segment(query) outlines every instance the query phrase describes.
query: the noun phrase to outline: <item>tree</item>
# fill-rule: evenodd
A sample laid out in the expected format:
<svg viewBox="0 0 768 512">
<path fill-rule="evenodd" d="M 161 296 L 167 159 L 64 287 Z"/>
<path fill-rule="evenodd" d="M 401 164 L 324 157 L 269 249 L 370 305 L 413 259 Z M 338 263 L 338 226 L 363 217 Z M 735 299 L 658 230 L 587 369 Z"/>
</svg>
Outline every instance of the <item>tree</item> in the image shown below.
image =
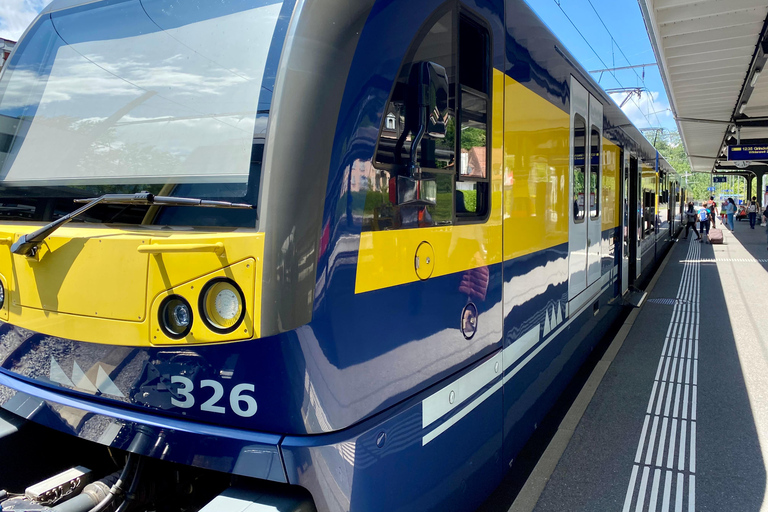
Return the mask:
<svg viewBox="0 0 768 512">
<path fill-rule="evenodd" d="M 706 199 L 712 194 L 707 190 L 711 182 L 711 174 L 705 173 L 691 172 L 690 164 L 683 144 L 680 136 L 677 131 L 663 131 L 659 134 L 646 133 L 646 136 L 653 142 L 655 147 L 659 152 L 664 157 L 680 176 L 682 184 L 687 187 L 690 192 L 689 197 L 694 200 L 701 201 Z"/>
</svg>

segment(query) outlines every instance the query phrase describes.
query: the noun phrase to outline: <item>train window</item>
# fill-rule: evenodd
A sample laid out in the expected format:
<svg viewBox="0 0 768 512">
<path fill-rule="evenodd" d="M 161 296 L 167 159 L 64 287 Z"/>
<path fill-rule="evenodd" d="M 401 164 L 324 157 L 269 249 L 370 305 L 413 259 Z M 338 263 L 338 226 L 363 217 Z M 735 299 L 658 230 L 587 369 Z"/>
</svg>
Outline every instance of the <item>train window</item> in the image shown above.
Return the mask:
<svg viewBox="0 0 768 512">
<path fill-rule="evenodd" d="M 462 90 L 461 101 L 462 106 L 460 115 L 461 121 L 460 139 L 461 145 L 460 166 L 459 173 L 461 177 L 487 178 L 486 159 L 487 133 L 487 103 L 485 99 L 468 92 Z"/>
<path fill-rule="evenodd" d="M 421 40 L 416 41 L 406 58 L 393 89 L 380 130 L 375 162 L 376 169 L 390 171 L 402 168 L 408 163 L 412 135 L 406 126 L 406 102 L 409 89 L 408 81 L 414 63 L 428 61 L 436 63 L 445 68 L 449 84 L 449 117 L 446 122 L 447 132 L 445 139 L 439 140 L 423 139 L 420 149 L 420 160 L 422 167 L 438 169 L 453 169 L 455 158 L 452 133 L 455 129 L 455 54 L 453 45 L 455 16 L 453 12 L 448 12 L 422 31 Z"/>
<path fill-rule="evenodd" d="M 452 224 L 454 205 L 455 142 L 456 122 L 455 116 L 456 58 L 454 46 L 457 19 L 455 11 L 449 11 L 426 24 L 406 55 L 383 116 L 375 158 L 372 166 L 366 166 L 372 177 L 364 186 L 355 186 L 352 193 L 364 195 L 363 230 L 400 229 Z M 433 62 L 445 68 L 449 84 L 449 114 L 446 124 L 446 137 L 441 140 L 424 138 L 419 148 L 419 160 L 421 164 L 423 180 L 434 180 L 436 185 L 436 199 L 433 204 L 419 206 L 397 205 L 397 177 L 406 176 L 412 135 L 406 125 L 406 101 L 409 88 L 408 82 L 414 62 Z"/>
<path fill-rule="evenodd" d="M 490 35 L 480 24 L 452 10 L 427 23 L 407 54 L 391 94 L 381 125 L 375 158 L 370 170 L 372 175 L 364 187 L 357 185 L 349 188 L 364 195 L 363 230 L 399 229 L 413 227 L 423 227 L 484 220 L 490 210 L 490 182 L 488 140 L 490 95 Z M 408 164 L 412 134 L 406 124 L 406 99 L 409 89 L 408 81 L 413 64 L 427 61 L 437 63 L 445 68 L 449 84 L 449 116 L 446 123 L 446 133 L 443 139 L 424 139 L 417 150 L 423 180 L 434 180 L 436 187 L 435 204 L 412 206 L 397 203 L 399 179 L 408 175 Z M 352 164 L 352 173 L 359 167 Z"/>
<path fill-rule="evenodd" d="M 459 106 L 459 116 L 460 129 L 457 133 L 459 160 L 456 188 L 455 208 L 457 220 L 479 220 L 485 217 L 489 210 L 489 201 L 490 177 L 488 172 L 490 155 L 487 149 L 489 124 L 488 119 L 490 63 L 489 37 L 487 31 L 468 18 L 461 16 L 459 22 L 459 81 L 460 85 Z"/>
<path fill-rule="evenodd" d="M 600 133 L 596 127 L 592 126 L 591 130 L 590 183 L 590 218 L 595 219 L 599 217 L 600 193 L 600 178 L 601 154 Z"/>
<path fill-rule="evenodd" d="M 586 123 L 584 119 L 581 115 L 577 114 L 574 117 L 574 134 L 573 157 L 573 174 L 572 178 L 573 188 L 573 210 L 574 220 L 576 223 L 583 222 L 585 218 L 585 174 L 586 138 Z"/>
</svg>

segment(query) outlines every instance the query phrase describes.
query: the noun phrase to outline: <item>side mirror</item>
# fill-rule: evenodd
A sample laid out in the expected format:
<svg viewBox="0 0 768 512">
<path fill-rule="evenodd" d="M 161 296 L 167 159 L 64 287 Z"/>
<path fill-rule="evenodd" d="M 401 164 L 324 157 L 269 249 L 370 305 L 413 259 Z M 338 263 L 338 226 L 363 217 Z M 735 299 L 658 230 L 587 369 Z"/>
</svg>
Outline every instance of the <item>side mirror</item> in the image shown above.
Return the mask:
<svg viewBox="0 0 768 512">
<path fill-rule="evenodd" d="M 435 180 L 416 179 L 405 176 L 397 176 L 397 205 L 403 205 L 426 206 L 432 206 L 436 205 L 437 197 L 437 185 Z"/>
<path fill-rule="evenodd" d="M 417 154 L 424 136 L 433 139 L 442 139 L 446 136 L 447 122 L 449 115 L 449 85 L 445 68 L 433 62 L 416 62 L 412 68 L 408 84 L 409 96 L 406 108 L 406 126 L 413 135 L 410 150 L 410 176 L 418 178 L 420 174 L 420 167 L 417 161 Z"/>
</svg>

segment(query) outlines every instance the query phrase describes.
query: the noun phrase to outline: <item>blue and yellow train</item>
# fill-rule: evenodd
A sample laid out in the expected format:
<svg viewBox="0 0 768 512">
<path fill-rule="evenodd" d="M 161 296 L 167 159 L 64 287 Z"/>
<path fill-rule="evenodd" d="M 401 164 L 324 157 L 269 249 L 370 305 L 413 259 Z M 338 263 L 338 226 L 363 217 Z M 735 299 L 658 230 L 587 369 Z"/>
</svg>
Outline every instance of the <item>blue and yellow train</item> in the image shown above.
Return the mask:
<svg viewBox="0 0 768 512">
<path fill-rule="evenodd" d="M 683 191 L 676 174 L 522 0 L 96 0 L 53 0 L 20 39 L 0 81 L 0 488 L 27 496 L 7 495 L 3 510 L 201 510 L 243 510 L 243 503 L 273 504 L 274 510 L 363 511 L 474 510 L 490 493 L 596 343 L 621 313 L 624 294 L 651 271 L 679 227 Z"/>
</svg>

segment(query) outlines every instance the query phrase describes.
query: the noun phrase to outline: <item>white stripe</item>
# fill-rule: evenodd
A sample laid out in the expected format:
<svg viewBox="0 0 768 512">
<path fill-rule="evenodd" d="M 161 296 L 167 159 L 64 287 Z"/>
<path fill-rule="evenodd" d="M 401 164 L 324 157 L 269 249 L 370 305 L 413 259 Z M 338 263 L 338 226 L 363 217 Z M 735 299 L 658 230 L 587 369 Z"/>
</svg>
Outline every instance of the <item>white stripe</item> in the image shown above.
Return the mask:
<svg viewBox="0 0 768 512">
<path fill-rule="evenodd" d="M 424 400 L 422 404 L 422 428 L 425 428 L 451 411 L 459 407 L 465 401 L 478 392 L 496 378 L 500 378 L 497 368 L 501 365 L 502 357 L 501 353 L 498 353 L 476 368 L 452 382 Z"/>
<path fill-rule="evenodd" d="M 647 428 L 649 424 L 650 415 L 646 415 L 643 426 L 635 458 L 635 462 L 639 464 L 641 457 L 647 432 Z"/>
<path fill-rule="evenodd" d="M 692 389 L 692 401 L 691 416 L 691 420 L 696 421 L 697 419 L 696 415 L 697 411 L 697 386 L 693 386 Z"/>
<path fill-rule="evenodd" d="M 680 400 L 681 392 L 681 387 L 682 387 L 680 383 L 679 382 L 676 386 L 675 395 L 675 401 L 674 412 L 673 416 L 677 418 L 679 415 Z"/>
<path fill-rule="evenodd" d="M 664 412 L 664 416 L 669 416 L 670 412 L 671 399 L 672 397 L 674 384 L 670 383 L 669 383 L 667 387 L 667 395 L 666 399 Z"/>
<path fill-rule="evenodd" d="M 671 367 L 671 370 L 669 374 L 668 379 L 665 379 L 670 383 L 674 381 L 674 377 L 676 370 L 678 359 L 677 357 L 674 357 L 673 360 Z"/>
<path fill-rule="evenodd" d="M 666 416 L 663 420 L 661 435 L 657 452 L 656 466 L 662 466 L 664 450 L 666 443 L 667 430 L 668 424 L 668 419 Z"/>
<path fill-rule="evenodd" d="M 696 422 L 692 422 L 691 425 L 690 451 L 690 459 L 689 468 L 691 473 L 696 473 Z"/>
<path fill-rule="evenodd" d="M 650 465 L 655 442 L 658 424 L 659 416 L 654 416 L 654 419 L 650 437 L 648 450 L 646 453 L 645 464 Z"/>
<path fill-rule="evenodd" d="M 530 350 L 534 345 L 540 341 L 540 325 L 536 324 L 535 326 L 508 346 L 504 348 L 503 352 L 504 370 L 506 370 L 520 358 L 524 354 Z"/>
<path fill-rule="evenodd" d="M 685 450 L 686 446 L 687 422 L 685 421 L 681 421 L 681 429 L 679 449 L 678 462 L 678 470 L 683 472 L 685 465 Z"/>
<path fill-rule="evenodd" d="M 638 500 L 636 508 L 636 512 L 641 512 L 643 509 L 649 473 L 650 468 L 646 466 L 643 471 L 640 488 L 638 496 Z"/>
<path fill-rule="evenodd" d="M 689 385 L 685 385 L 684 394 L 683 407 L 682 416 L 683 420 L 688 418 L 689 391 Z"/>
<path fill-rule="evenodd" d="M 671 488 L 672 472 L 670 471 L 666 471 L 666 475 L 665 479 L 664 490 L 662 505 L 662 512 L 669 512 Z"/>
<path fill-rule="evenodd" d="M 698 361 L 694 359 L 693 381 L 693 385 L 696 386 L 697 384 L 697 373 Z"/>
<path fill-rule="evenodd" d="M 474 400 L 468 405 L 445 422 L 427 434 L 422 439 L 422 445 L 424 446 L 433 440 L 464 417 L 475 408 L 501 388 L 502 385 L 500 381 Z"/>
<path fill-rule="evenodd" d="M 675 512 L 682 512 L 683 502 L 683 474 L 678 472 L 677 477 L 677 484 L 676 499 Z"/>
<path fill-rule="evenodd" d="M 658 500 L 659 482 L 660 484 L 661 470 L 656 468 L 654 472 L 654 477 L 651 494 L 649 505 L 649 512 L 655 512 Z"/>
<path fill-rule="evenodd" d="M 670 365 L 671 357 L 667 357 L 663 359 L 665 359 L 665 363 L 664 368 L 662 375 L 662 381 L 667 381 L 668 379 L 668 372 Z"/>
<path fill-rule="evenodd" d="M 660 415 L 666 383 L 662 381 L 661 383 L 660 390 L 659 394 L 657 398 L 657 406 L 655 412 L 656 415 Z"/>
<path fill-rule="evenodd" d="M 655 395 L 657 390 L 658 385 L 658 381 L 654 381 L 654 382 L 651 395 L 648 404 L 647 410 L 646 414 L 650 414 L 652 409 Z"/>
<path fill-rule="evenodd" d="M 668 452 L 667 463 L 667 469 L 673 469 L 674 460 L 675 448 L 677 433 L 677 426 L 678 422 L 677 419 L 672 419 L 672 425 L 670 435 L 670 444 Z"/>
<path fill-rule="evenodd" d="M 690 512 L 695 512 L 695 475 L 689 475 L 689 487 L 688 510 Z"/>
<path fill-rule="evenodd" d="M 623 512 L 629 512 L 630 510 L 632 498 L 634 493 L 634 489 L 638 471 L 638 466 L 634 464 L 633 468 L 624 504 Z"/>
</svg>

